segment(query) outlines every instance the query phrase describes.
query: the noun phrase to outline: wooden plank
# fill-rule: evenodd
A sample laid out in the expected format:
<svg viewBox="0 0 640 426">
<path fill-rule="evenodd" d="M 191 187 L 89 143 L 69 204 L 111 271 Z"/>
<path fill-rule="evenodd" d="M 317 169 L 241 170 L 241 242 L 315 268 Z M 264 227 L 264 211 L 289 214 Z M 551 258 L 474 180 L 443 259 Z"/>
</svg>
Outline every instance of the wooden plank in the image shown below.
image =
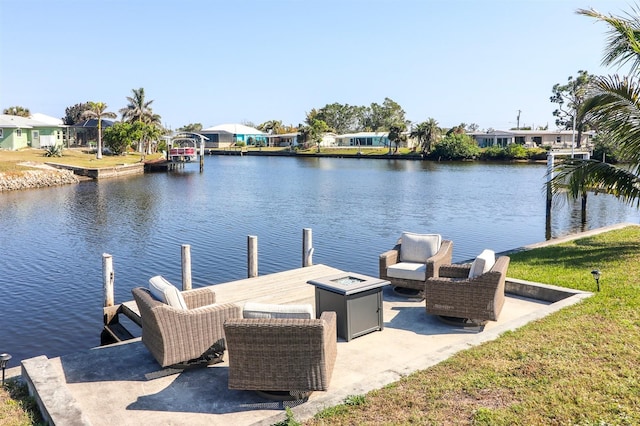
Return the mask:
<svg viewBox="0 0 640 426">
<path fill-rule="evenodd" d="M 115 324 L 105 325 L 104 327 L 104 331 L 113 338 L 115 342 L 119 342 L 132 339 L 135 337 L 120 323 L 113 323 Z"/>
<path fill-rule="evenodd" d="M 306 281 L 343 272 L 339 269 L 319 264 L 311 266 L 250 278 L 223 283 L 213 285 L 218 303 L 235 303 L 242 304 L 247 301 L 251 301 L 263 303 L 290 304 L 303 304 L 308 303 L 315 307 L 315 287 Z M 118 306 L 118 313 L 124 314 L 141 327 L 141 321 L 138 309 L 135 301 L 128 301 Z"/>
</svg>

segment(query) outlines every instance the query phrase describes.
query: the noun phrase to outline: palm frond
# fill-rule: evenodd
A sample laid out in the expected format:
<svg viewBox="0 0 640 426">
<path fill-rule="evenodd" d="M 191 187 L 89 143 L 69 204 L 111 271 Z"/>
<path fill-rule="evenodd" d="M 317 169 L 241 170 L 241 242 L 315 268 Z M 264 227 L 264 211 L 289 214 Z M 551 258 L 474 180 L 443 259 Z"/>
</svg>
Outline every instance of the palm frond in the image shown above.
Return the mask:
<svg viewBox="0 0 640 426">
<path fill-rule="evenodd" d="M 629 12 L 626 16 L 606 15 L 598 12 L 594 9 L 578 9 L 576 13 L 597 19 L 604 22 L 609 25 L 610 29 L 608 32 L 607 47 L 601 63 L 606 66 L 612 65 L 616 65 L 620 67 L 628 63 L 631 64 L 631 73 L 636 73 L 640 68 L 640 21 L 638 18 L 639 13 L 637 7 L 632 7 L 633 14 Z"/>
<path fill-rule="evenodd" d="M 576 199 L 588 191 L 607 193 L 615 196 L 625 203 L 640 208 L 640 177 L 632 171 L 595 160 L 567 159 L 557 164 L 553 170 L 553 176 L 551 180 L 551 190 L 554 195 L 565 193 L 569 199 Z"/>
<path fill-rule="evenodd" d="M 594 78 L 591 97 L 586 99 L 578 115 L 588 116 L 589 120 L 597 123 L 600 129 L 616 140 L 620 147 L 622 157 L 636 164 L 640 164 L 640 84 L 637 79 L 615 75 Z"/>
</svg>

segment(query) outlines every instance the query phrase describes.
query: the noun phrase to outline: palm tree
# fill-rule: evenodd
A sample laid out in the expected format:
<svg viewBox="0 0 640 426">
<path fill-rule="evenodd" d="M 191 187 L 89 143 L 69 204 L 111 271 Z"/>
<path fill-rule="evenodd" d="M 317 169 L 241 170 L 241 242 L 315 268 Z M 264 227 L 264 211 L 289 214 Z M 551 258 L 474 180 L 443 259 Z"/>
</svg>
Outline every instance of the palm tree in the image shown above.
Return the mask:
<svg viewBox="0 0 640 426">
<path fill-rule="evenodd" d="M 102 130 L 101 126 L 103 118 L 115 118 L 118 116 L 115 113 L 106 111 L 107 107 L 106 103 L 102 102 L 88 102 L 88 109 L 82 114 L 84 118 L 94 118 L 98 120 L 98 138 L 96 158 L 101 160 L 102 156 Z"/>
<path fill-rule="evenodd" d="M 402 122 L 397 122 L 390 125 L 389 130 L 388 137 L 389 141 L 395 145 L 395 151 L 397 154 L 399 146 L 402 142 L 406 140 L 406 135 L 403 133 L 406 129 L 406 125 Z"/>
<path fill-rule="evenodd" d="M 576 13 L 602 20 L 610 26 L 608 43 L 602 64 L 609 65 L 631 63 L 631 75 L 622 77 L 615 75 L 595 78 L 588 97 L 578 113 L 578 117 L 587 117 L 597 124 L 600 130 L 618 144 L 622 156 L 630 164 L 623 168 L 592 159 L 588 160 L 574 159 L 567 160 L 554 167 L 555 176 L 551 181 L 552 192 L 556 194 L 565 189 L 569 198 L 574 199 L 585 195 L 587 190 L 606 192 L 614 195 L 627 204 L 635 204 L 640 208 L 640 84 L 636 77 L 640 68 L 640 14 L 637 8 L 633 8 L 634 17 L 630 13 L 626 16 L 604 15 L 592 10 L 579 9 Z"/>
<path fill-rule="evenodd" d="M 25 117 L 27 118 L 31 116 L 30 110 L 21 106 L 12 106 L 14 107 L 10 107 L 3 110 L 3 114 L 10 115 Z"/>
<path fill-rule="evenodd" d="M 127 99 L 129 103 L 127 106 L 119 111 L 122 116 L 124 121 L 133 123 L 138 122 L 151 125 L 160 126 L 161 122 L 161 118 L 159 114 L 154 114 L 150 106 L 154 100 L 146 101 L 145 96 L 144 88 L 140 88 L 138 89 L 132 89 L 133 96 L 128 96 Z M 143 140 L 140 140 L 138 144 L 138 151 L 142 152 L 146 151 Z"/>
<path fill-rule="evenodd" d="M 419 145 L 423 154 L 428 154 L 431 150 L 432 146 L 437 142 L 441 134 L 441 131 L 436 120 L 432 118 L 428 118 L 427 122 L 422 122 L 416 125 L 412 130 L 410 134 L 410 137 L 418 139 Z"/>
<path fill-rule="evenodd" d="M 150 106 L 154 100 L 148 101 L 145 100 L 145 95 L 144 88 L 140 88 L 138 89 L 132 89 L 133 95 L 126 98 L 129 103 L 127 106 L 119 111 L 123 118 L 123 121 L 132 122 L 140 121 L 151 125 L 154 118 L 154 115 Z"/>
</svg>

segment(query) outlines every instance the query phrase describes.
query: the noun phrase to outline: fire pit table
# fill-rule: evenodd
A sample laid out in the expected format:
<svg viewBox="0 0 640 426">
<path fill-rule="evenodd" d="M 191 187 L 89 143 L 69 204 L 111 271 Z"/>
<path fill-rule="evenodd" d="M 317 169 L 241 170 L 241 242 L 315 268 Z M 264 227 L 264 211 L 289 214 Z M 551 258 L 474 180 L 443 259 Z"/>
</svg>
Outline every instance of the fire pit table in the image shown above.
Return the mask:
<svg viewBox="0 0 640 426">
<path fill-rule="evenodd" d="M 382 287 L 391 283 L 386 280 L 350 272 L 346 272 L 307 281 L 315 287 L 316 316 L 319 317 L 323 311 L 335 311 L 337 315 L 337 335 L 347 341 L 371 332 L 383 329 L 383 300 Z"/>
</svg>

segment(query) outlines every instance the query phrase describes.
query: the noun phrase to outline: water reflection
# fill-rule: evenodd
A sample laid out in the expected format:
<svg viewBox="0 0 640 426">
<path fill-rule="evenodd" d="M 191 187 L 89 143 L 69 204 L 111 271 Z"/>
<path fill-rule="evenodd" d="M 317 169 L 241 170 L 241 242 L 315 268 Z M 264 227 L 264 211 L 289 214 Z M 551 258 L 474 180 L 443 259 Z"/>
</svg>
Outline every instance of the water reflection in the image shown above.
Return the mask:
<svg viewBox="0 0 640 426">
<path fill-rule="evenodd" d="M 246 277 L 246 235 L 258 235 L 259 274 L 300 267 L 302 228 L 314 229 L 314 262 L 369 275 L 377 275 L 378 254 L 390 248 L 402 231 L 437 232 L 454 241 L 454 261 L 469 259 L 486 247 L 501 251 L 545 240 L 545 220 L 544 165 L 521 165 L 462 163 L 457 164 L 394 160 L 338 159 L 220 156 L 205 158 L 205 173 L 199 173 L 197 164 L 188 164 L 184 170 L 54 188 L 0 194 L 0 239 L 5 255 L 0 256 L 0 311 L 4 318 L 11 318 L 11 326 L 0 328 L 1 349 L 11 352 L 16 360 L 42 354 L 54 356 L 99 344 L 102 299 L 101 256 L 106 252 L 114 255 L 116 301 L 131 300 L 130 288 L 145 284 L 150 276 L 161 274 L 180 284 L 180 244 L 191 244 L 194 287 Z M 589 196 L 586 229 L 626 221 L 638 222 L 638 212 L 605 195 Z M 564 202 L 554 206 L 550 232 L 556 236 L 581 230 L 579 206 Z"/>
</svg>

